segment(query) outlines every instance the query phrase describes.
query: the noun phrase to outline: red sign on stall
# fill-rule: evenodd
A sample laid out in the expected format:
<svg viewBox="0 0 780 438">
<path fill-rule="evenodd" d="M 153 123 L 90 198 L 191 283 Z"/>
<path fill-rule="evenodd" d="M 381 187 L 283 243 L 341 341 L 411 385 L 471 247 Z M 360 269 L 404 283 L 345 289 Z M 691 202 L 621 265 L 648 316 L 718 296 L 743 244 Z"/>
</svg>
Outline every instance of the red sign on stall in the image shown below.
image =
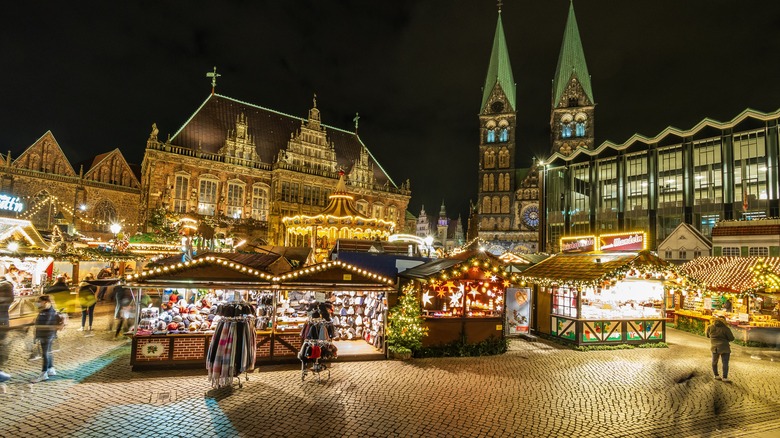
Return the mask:
<svg viewBox="0 0 780 438">
<path fill-rule="evenodd" d="M 599 249 L 606 252 L 613 251 L 640 251 L 645 249 L 646 241 L 646 234 L 643 232 L 635 232 L 629 233 L 605 235 L 599 237 L 600 242 Z"/>
<path fill-rule="evenodd" d="M 580 236 L 578 237 L 562 237 L 560 240 L 561 253 L 577 253 L 593 251 L 595 250 L 595 236 Z"/>
</svg>

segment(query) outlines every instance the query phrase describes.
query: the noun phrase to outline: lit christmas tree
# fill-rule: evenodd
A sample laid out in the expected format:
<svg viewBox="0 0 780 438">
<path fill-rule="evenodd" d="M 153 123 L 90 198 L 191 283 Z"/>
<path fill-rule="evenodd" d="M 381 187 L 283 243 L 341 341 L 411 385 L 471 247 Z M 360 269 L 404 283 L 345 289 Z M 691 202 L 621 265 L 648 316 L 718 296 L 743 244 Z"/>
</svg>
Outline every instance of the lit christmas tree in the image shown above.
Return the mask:
<svg viewBox="0 0 780 438">
<path fill-rule="evenodd" d="M 387 342 L 390 350 L 397 353 L 401 353 L 407 351 L 411 352 L 422 347 L 422 338 L 428 334 L 428 330 L 423 324 L 420 303 L 415 290 L 410 287 L 405 289 L 403 294 L 400 298 L 398 304 L 389 312 L 387 330 Z"/>
</svg>

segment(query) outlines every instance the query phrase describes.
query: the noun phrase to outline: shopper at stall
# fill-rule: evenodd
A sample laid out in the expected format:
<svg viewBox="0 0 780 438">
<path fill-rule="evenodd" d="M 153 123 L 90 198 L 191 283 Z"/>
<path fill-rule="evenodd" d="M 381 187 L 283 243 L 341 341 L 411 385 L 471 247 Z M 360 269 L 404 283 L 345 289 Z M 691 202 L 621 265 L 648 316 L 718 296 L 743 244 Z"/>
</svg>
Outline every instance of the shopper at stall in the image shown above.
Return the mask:
<svg viewBox="0 0 780 438">
<path fill-rule="evenodd" d="M 13 301 L 13 283 L 1 278 L 0 283 L 0 383 L 4 382 L 10 379 L 10 375 L 4 371 L 9 356 L 7 338 L 10 325 L 9 309 Z"/>
<path fill-rule="evenodd" d="M 58 276 L 55 282 L 44 290 L 44 293 L 50 297 L 51 301 L 56 308 L 66 308 L 71 304 L 70 289 L 66 282 L 66 278 L 63 276 Z M 73 310 L 72 308 L 67 311 Z"/>
<path fill-rule="evenodd" d="M 725 382 L 729 382 L 728 376 L 729 372 L 729 362 L 731 350 L 730 347 L 730 342 L 734 340 L 734 336 L 727 324 L 724 318 L 716 317 L 711 325 L 707 328 L 706 333 L 707 337 L 711 339 L 712 365 L 713 372 L 715 380 L 721 380 Z M 718 369 L 718 363 L 719 359 L 722 363 L 722 378 L 719 374 Z"/>
<path fill-rule="evenodd" d="M 729 313 L 732 313 L 733 311 L 733 304 L 731 299 L 727 299 L 725 303 L 724 304 L 724 310 Z"/>
<path fill-rule="evenodd" d="M 42 371 L 40 375 L 31 381 L 35 383 L 47 380 L 52 376 L 56 375 L 56 371 L 53 365 L 52 344 L 55 338 L 59 323 L 57 313 L 53 306 L 50 296 L 46 295 L 39 296 L 37 305 L 39 306 L 40 310 L 35 321 L 35 340 L 40 343 L 42 358 Z"/>
<path fill-rule="evenodd" d="M 131 306 L 133 297 L 131 291 L 122 285 L 117 285 L 114 290 L 114 296 L 116 304 L 114 317 L 114 321 L 117 325 L 114 337 L 118 337 L 122 330 L 124 325 L 130 321 L 130 315 L 132 312 Z"/>
<path fill-rule="evenodd" d="M 79 289 L 78 296 L 79 304 L 81 307 L 81 314 L 82 314 L 80 331 L 88 331 L 87 336 L 92 336 L 92 330 L 94 311 L 97 301 L 95 294 L 94 287 L 83 281 Z M 89 323 L 88 329 L 85 329 L 85 325 L 88 317 Z"/>
</svg>

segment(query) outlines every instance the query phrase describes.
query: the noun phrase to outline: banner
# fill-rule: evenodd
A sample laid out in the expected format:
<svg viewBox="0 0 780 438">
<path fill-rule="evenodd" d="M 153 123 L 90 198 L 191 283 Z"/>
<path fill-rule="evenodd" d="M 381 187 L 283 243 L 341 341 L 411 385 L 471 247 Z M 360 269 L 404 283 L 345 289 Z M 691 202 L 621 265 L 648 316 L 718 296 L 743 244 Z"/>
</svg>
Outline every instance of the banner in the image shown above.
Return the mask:
<svg viewBox="0 0 780 438">
<path fill-rule="evenodd" d="M 506 319 L 507 335 L 512 335 L 529 334 L 529 329 L 531 305 L 531 288 L 508 288 L 506 291 Z"/>
<path fill-rule="evenodd" d="M 629 233 L 605 235 L 599 237 L 600 244 L 599 249 L 604 252 L 613 251 L 640 251 L 645 249 L 646 239 L 646 234 L 643 232 L 632 232 L 634 233 Z"/>
</svg>

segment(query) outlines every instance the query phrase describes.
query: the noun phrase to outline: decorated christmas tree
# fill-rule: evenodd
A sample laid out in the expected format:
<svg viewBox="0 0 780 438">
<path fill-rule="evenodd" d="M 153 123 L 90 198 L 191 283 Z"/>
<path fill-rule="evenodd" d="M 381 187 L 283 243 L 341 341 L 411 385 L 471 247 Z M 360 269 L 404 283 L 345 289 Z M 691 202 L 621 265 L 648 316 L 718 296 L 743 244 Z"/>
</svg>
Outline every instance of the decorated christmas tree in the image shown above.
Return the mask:
<svg viewBox="0 0 780 438">
<path fill-rule="evenodd" d="M 422 347 L 422 338 L 428 334 L 428 329 L 423 325 L 423 321 L 419 299 L 414 289 L 410 288 L 405 288 L 404 292 L 400 298 L 398 304 L 389 312 L 387 330 L 387 341 L 390 351 L 396 353 L 410 352 L 418 349 Z"/>
</svg>

